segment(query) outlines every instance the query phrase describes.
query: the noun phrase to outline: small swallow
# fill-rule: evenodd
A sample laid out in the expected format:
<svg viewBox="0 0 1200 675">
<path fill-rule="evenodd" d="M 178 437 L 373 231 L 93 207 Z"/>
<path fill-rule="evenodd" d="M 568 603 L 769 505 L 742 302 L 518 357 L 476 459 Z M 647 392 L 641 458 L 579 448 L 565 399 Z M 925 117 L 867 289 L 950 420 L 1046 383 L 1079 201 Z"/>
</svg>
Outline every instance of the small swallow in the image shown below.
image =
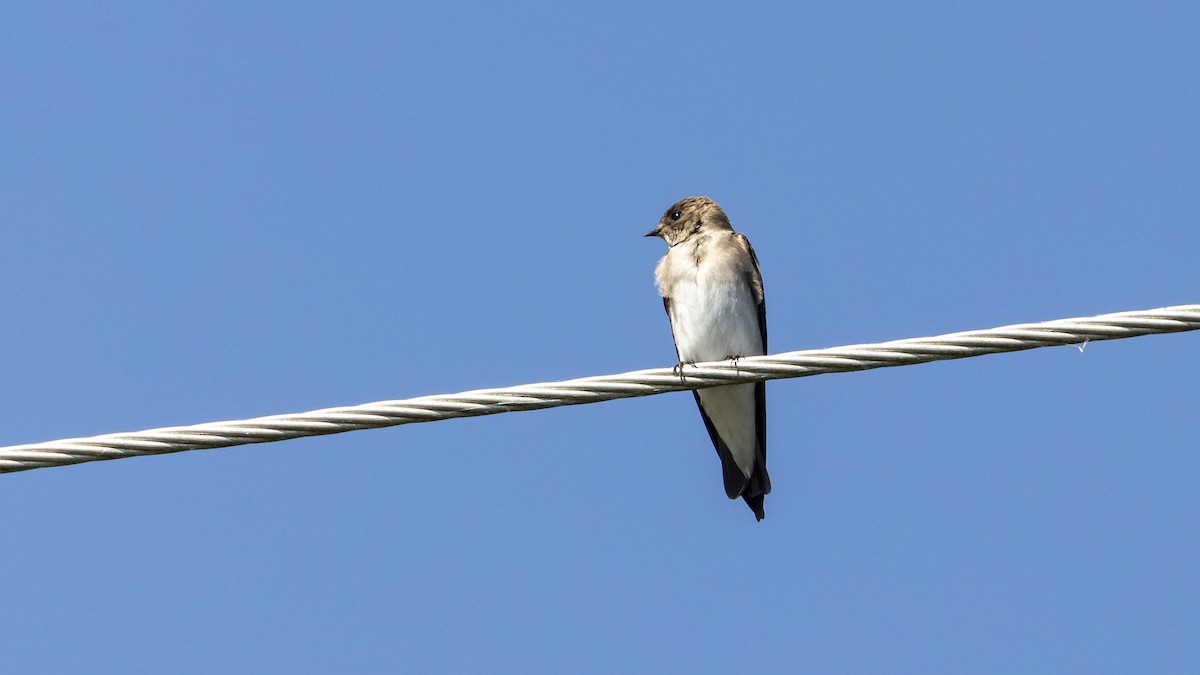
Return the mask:
<svg viewBox="0 0 1200 675">
<path fill-rule="evenodd" d="M 655 280 L 669 318 L 681 370 L 684 364 L 766 354 L 767 332 L 763 284 L 757 258 L 746 236 L 734 231 L 725 212 L 708 197 L 688 197 L 668 208 L 655 228 L 644 236 L 661 237 L 670 248 L 656 267 Z M 764 496 L 772 490 L 766 466 L 766 423 L 765 382 L 705 388 L 693 392 L 703 420 L 721 462 L 726 494 L 730 499 L 743 498 L 760 522 L 764 517 Z"/>
</svg>

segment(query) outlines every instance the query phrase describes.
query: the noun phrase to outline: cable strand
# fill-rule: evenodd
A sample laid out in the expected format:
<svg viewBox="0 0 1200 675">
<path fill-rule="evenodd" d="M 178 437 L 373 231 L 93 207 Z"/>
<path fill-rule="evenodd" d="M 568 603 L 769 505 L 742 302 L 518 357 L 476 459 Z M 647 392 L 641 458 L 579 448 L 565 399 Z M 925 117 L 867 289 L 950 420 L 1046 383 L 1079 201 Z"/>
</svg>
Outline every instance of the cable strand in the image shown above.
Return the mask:
<svg viewBox="0 0 1200 675">
<path fill-rule="evenodd" d="M 1156 309 L 1006 326 L 934 336 L 789 352 L 684 366 L 680 375 L 674 367 L 634 371 L 625 373 L 405 399 L 254 418 L 0 447 L 0 473 L 120 458 L 259 443 L 440 420 L 575 405 L 732 384 L 910 365 L 1051 346 L 1082 345 L 1088 342 L 1200 329 L 1200 305 L 1183 305 Z"/>
</svg>

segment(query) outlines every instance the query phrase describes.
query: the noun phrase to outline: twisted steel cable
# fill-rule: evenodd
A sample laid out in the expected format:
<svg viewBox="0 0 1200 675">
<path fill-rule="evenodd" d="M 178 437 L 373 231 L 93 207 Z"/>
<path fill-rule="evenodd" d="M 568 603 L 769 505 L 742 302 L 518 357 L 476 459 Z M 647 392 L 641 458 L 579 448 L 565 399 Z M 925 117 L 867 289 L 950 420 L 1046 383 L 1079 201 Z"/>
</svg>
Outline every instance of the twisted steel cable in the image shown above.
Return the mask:
<svg viewBox="0 0 1200 675">
<path fill-rule="evenodd" d="M 1015 325 L 934 336 L 740 358 L 735 362 L 721 361 L 608 375 L 389 401 L 256 418 L 0 447 L 0 473 L 136 456 L 225 447 L 455 418 L 573 405 L 723 385 L 906 365 L 1052 346 L 1200 329 L 1200 304 Z"/>
</svg>

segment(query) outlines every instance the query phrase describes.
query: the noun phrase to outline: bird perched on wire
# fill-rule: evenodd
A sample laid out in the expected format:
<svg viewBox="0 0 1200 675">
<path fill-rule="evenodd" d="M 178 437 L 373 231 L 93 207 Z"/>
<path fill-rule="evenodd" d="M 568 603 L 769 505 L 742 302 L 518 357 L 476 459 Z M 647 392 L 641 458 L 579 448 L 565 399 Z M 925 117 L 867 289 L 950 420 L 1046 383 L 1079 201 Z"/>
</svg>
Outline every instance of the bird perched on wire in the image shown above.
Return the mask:
<svg viewBox="0 0 1200 675">
<path fill-rule="evenodd" d="M 670 207 L 653 230 L 645 235 L 662 238 L 670 248 L 655 270 L 656 283 L 670 321 L 682 377 L 684 364 L 766 354 L 767 334 L 763 284 L 756 256 L 746 236 L 734 231 L 725 212 L 708 197 L 688 197 Z M 693 391 L 702 418 L 721 461 L 726 494 L 731 500 L 741 496 L 760 522 L 764 517 L 764 496 L 772 490 L 766 466 L 766 427 L 765 382 L 714 387 Z"/>
</svg>

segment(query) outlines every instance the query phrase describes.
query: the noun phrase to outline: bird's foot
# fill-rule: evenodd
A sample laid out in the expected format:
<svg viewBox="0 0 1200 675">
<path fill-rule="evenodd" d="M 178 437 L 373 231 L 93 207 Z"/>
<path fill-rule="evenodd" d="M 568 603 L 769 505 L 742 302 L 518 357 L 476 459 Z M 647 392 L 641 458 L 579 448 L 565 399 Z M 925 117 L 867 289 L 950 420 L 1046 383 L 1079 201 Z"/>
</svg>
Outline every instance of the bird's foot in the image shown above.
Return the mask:
<svg viewBox="0 0 1200 675">
<path fill-rule="evenodd" d="M 673 367 L 672 371 L 681 381 L 684 380 L 684 376 L 683 371 L 685 365 L 695 366 L 695 361 L 681 361 Z"/>
</svg>

